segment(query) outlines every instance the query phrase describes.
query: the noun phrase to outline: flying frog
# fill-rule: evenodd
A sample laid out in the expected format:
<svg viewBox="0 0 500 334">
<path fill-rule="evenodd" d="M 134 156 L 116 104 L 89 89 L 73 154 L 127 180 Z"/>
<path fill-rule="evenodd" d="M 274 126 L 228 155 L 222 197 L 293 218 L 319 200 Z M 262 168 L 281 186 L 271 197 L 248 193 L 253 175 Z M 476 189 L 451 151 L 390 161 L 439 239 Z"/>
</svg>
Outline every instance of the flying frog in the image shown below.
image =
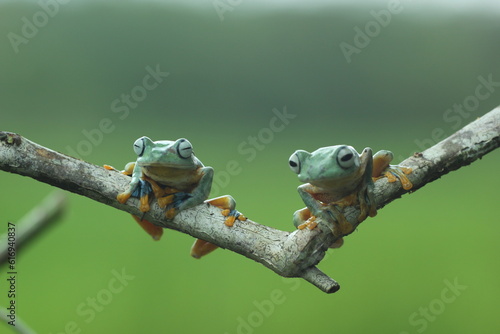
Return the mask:
<svg viewBox="0 0 500 334">
<path fill-rule="evenodd" d="M 144 214 L 150 210 L 150 195 L 153 194 L 161 208 L 164 208 L 167 220 L 173 220 L 177 213 L 181 211 L 203 203 L 208 197 L 211 188 L 213 176 L 213 168 L 203 165 L 201 161 L 195 157 L 191 143 L 187 139 L 181 138 L 174 141 L 163 140 L 154 142 L 149 138 L 144 136 L 134 141 L 133 148 L 137 156 L 137 161 L 128 163 L 122 173 L 131 177 L 131 181 L 126 191 L 117 195 L 117 200 L 121 203 L 125 203 L 131 197 L 139 198 L 140 202 L 139 208 Z M 208 200 L 207 202 L 222 209 L 222 214 L 227 217 L 224 223 L 228 226 L 232 226 L 236 219 L 245 221 L 245 217 L 235 210 L 236 203 L 232 197 L 227 195 Z M 139 217 L 133 215 L 133 217 L 147 233 L 151 235 L 154 240 L 159 240 L 163 232 L 163 228 Z M 202 240 L 197 240 L 193 246 L 191 256 L 198 258 L 217 248 L 217 246 Z M 106 165 L 104 167 L 109 170 L 117 170 L 110 166 Z"/>
<path fill-rule="evenodd" d="M 303 150 L 298 150 L 292 154 L 289 160 L 289 165 L 293 172 L 297 173 L 300 181 L 306 183 L 298 187 L 298 191 L 307 207 L 294 213 L 294 225 L 300 229 L 308 228 L 313 230 L 317 225 L 315 218 L 320 216 L 326 222 L 330 223 L 332 231 L 340 239 L 329 247 L 338 248 L 343 244 L 342 237 L 352 232 L 353 227 L 346 219 L 343 213 L 343 207 L 359 204 L 361 212 L 357 219 L 360 224 L 367 216 L 374 217 L 377 212 L 373 194 L 373 180 L 386 176 L 389 182 L 394 182 L 399 179 L 404 189 L 408 190 L 413 187 L 406 175 L 410 173 L 412 169 L 395 165 L 390 165 L 394 155 L 389 151 L 383 150 L 372 156 L 372 150 L 366 147 L 360 155 L 352 146 L 342 145 L 333 146 L 320 148 L 311 153 Z"/>
</svg>

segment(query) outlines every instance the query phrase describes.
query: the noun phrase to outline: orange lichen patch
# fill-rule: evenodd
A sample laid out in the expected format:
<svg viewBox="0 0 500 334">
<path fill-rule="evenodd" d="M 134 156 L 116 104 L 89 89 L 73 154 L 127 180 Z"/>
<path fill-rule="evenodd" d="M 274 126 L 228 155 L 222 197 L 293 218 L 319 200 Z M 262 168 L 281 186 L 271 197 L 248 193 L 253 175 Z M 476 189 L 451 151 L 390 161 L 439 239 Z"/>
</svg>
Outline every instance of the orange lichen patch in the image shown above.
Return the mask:
<svg viewBox="0 0 500 334">
<path fill-rule="evenodd" d="M 42 148 L 37 148 L 36 151 L 37 155 L 47 159 L 60 159 L 60 157 L 54 152 L 50 150 Z"/>
</svg>

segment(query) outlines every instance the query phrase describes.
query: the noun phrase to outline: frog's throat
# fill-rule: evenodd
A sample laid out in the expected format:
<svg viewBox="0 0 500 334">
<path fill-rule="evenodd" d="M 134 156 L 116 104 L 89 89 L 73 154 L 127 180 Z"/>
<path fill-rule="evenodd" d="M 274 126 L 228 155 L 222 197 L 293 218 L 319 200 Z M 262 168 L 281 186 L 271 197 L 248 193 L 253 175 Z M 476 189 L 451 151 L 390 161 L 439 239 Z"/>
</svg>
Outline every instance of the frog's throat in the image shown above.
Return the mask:
<svg viewBox="0 0 500 334">
<path fill-rule="evenodd" d="M 159 167 L 169 169 L 176 169 L 191 170 L 195 170 L 199 168 L 201 166 L 194 164 L 185 164 L 187 165 L 179 164 L 175 164 L 161 163 L 157 162 L 155 163 L 139 163 L 137 164 L 141 167 Z"/>
</svg>

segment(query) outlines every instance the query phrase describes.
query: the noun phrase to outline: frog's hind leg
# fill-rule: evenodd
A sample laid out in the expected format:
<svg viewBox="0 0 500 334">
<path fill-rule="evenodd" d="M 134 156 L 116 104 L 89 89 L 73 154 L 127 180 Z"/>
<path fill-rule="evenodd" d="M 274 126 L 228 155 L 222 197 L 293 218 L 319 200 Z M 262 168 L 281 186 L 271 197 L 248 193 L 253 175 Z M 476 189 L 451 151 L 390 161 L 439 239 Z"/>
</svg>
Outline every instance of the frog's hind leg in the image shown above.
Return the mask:
<svg viewBox="0 0 500 334">
<path fill-rule="evenodd" d="M 163 228 L 160 227 L 155 225 L 148 221 L 140 218 L 140 217 L 133 215 L 132 216 L 141 227 L 155 240 L 160 240 L 161 237 L 163 233 Z"/>
<path fill-rule="evenodd" d="M 233 226 L 235 221 L 237 220 L 241 221 L 245 221 L 247 218 L 240 213 L 239 211 L 235 210 L 236 203 L 233 197 L 229 195 L 224 195 L 226 196 L 221 196 L 216 198 L 205 201 L 205 202 L 222 209 L 222 215 L 227 217 L 225 221 L 225 225 L 230 227 Z"/>
<path fill-rule="evenodd" d="M 201 239 L 197 239 L 193 245 L 191 249 L 191 256 L 197 259 L 198 259 L 207 254 L 218 248 L 218 246 L 209 242 L 205 241 Z"/>
<path fill-rule="evenodd" d="M 213 199 L 207 200 L 205 202 L 222 209 L 222 215 L 226 217 L 225 225 L 229 227 L 233 226 L 236 220 L 243 221 L 248 219 L 235 209 L 236 203 L 234 199 L 229 195 L 218 197 Z M 205 241 L 201 239 L 197 239 L 193 245 L 191 249 L 191 256 L 198 259 L 218 248 L 218 246 L 209 242 Z"/>
</svg>

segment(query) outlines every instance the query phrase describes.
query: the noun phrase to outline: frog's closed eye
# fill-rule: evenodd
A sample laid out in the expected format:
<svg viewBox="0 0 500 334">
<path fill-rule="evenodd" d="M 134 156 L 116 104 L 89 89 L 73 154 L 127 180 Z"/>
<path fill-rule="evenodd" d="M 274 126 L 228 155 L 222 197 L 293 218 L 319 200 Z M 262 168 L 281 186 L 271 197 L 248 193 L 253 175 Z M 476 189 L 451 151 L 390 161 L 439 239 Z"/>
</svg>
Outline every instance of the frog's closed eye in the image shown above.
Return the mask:
<svg viewBox="0 0 500 334">
<path fill-rule="evenodd" d="M 300 161 L 298 155 L 295 153 L 291 155 L 289 159 L 289 165 L 292 171 L 298 174 L 300 173 Z"/>
<path fill-rule="evenodd" d="M 133 147 L 135 153 L 140 157 L 143 155 L 145 148 L 144 137 L 141 137 L 134 142 Z"/>
<path fill-rule="evenodd" d="M 191 156 L 193 152 L 191 143 L 188 140 L 184 139 L 180 139 L 177 148 L 177 154 L 182 158 L 186 159 L 190 157 L 192 157 Z"/>
<path fill-rule="evenodd" d="M 342 147 L 344 148 L 341 148 L 337 156 L 338 165 L 345 169 L 349 168 L 354 165 L 355 161 L 353 152 L 347 147 Z"/>
</svg>

